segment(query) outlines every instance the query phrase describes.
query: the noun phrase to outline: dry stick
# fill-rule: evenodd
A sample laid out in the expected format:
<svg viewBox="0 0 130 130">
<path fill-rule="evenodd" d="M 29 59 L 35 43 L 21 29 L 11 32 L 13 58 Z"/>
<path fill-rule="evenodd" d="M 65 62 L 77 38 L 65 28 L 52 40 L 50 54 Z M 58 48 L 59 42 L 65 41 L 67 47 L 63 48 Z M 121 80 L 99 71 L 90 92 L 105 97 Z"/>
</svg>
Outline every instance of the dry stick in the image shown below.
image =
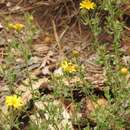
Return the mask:
<svg viewBox="0 0 130 130">
<path fill-rule="evenodd" d="M 57 44 L 56 43 L 56 47 L 57 45 L 60 50 L 61 52 L 61 47 L 60 43 L 63 37 L 69 28 L 68 25 L 60 35 L 58 38 L 58 36 L 55 23 L 54 20 L 52 20 L 53 28 L 55 39 Z"/>
<path fill-rule="evenodd" d="M 128 30 L 129 31 L 130 31 L 130 27 L 124 26 L 124 28 Z"/>
<path fill-rule="evenodd" d="M 61 41 L 63 37 L 69 28 L 69 26 L 67 26 L 63 32 L 61 34 L 59 40 L 60 38 L 60 42 Z"/>
<path fill-rule="evenodd" d="M 63 54 L 62 49 L 60 43 L 63 37 L 69 28 L 68 25 L 62 33 L 61 33 L 59 37 L 58 36 L 55 23 L 54 20 L 52 20 L 53 28 L 55 38 L 57 45 L 56 43 L 55 47 L 58 46 L 60 55 L 62 56 L 60 57 L 64 56 L 61 54 Z M 62 59 L 62 58 L 61 57 L 61 59 Z"/>
<path fill-rule="evenodd" d="M 61 50 L 60 41 L 60 40 L 57 33 L 56 26 L 54 20 L 52 20 L 53 29 L 56 42 L 59 48 L 59 50 Z"/>
<path fill-rule="evenodd" d="M 20 5 L 24 0 L 20 0 L 16 5 L 15 7 Z"/>
</svg>

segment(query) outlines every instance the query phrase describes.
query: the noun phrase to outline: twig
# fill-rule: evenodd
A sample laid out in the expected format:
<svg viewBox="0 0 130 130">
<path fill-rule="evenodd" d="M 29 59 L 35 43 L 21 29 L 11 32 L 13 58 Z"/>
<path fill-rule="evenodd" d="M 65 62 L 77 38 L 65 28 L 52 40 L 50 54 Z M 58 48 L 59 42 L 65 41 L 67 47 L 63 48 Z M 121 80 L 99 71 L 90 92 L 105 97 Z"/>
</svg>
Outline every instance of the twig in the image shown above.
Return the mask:
<svg viewBox="0 0 130 130">
<path fill-rule="evenodd" d="M 53 29 L 56 42 L 60 50 L 61 50 L 60 42 L 60 38 L 58 36 L 55 23 L 53 19 L 52 21 Z"/>
</svg>

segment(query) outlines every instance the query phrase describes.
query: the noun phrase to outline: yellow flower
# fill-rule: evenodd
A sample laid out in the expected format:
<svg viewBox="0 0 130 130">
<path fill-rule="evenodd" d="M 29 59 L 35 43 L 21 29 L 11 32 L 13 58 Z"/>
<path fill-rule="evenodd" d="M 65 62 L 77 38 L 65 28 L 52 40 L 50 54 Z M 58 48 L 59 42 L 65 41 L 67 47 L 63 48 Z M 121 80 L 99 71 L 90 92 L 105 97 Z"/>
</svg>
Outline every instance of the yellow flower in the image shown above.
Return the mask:
<svg viewBox="0 0 130 130">
<path fill-rule="evenodd" d="M 9 29 L 13 29 L 17 31 L 21 31 L 25 26 L 24 25 L 19 23 L 14 23 L 16 24 L 9 23 L 8 26 Z"/>
<path fill-rule="evenodd" d="M 17 95 L 13 95 L 11 96 L 7 96 L 5 102 L 7 106 L 8 107 L 12 107 L 17 109 L 23 106 L 23 102 L 21 98 L 22 97 L 17 97 Z"/>
<path fill-rule="evenodd" d="M 94 9 L 96 6 L 96 4 L 90 0 L 83 0 L 80 4 L 80 9 L 88 9 L 86 10 Z"/>
<path fill-rule="evenodd" d="M 128 68 L 124 67 L 122 69 L 121 67 L 121 71 L 120 69 L 121 74 L 127 75 L 128 73 Z"/>
<path fill-rule="evenodd" d="M 76 72 L 77 70 L 77 65 L 74 64 L 65 60 L 65 62 L 64 60 L 61 64 L 61 68 L 63 69 L 63 71 L 70 73 Z"/>
</svg>

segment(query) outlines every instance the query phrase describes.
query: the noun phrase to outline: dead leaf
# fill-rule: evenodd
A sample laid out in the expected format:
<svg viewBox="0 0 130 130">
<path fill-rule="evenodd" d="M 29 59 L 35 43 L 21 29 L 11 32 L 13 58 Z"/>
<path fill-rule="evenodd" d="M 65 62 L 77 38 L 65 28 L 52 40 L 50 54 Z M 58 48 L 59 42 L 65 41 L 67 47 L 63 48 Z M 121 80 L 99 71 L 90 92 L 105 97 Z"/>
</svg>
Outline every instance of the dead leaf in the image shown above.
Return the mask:
<svg viewBox="0 0 130 130">
<path fill-rule="evenodd" d="M 54 76 L 58 77 L 63 75 L 63 71 L 61 67 L 57 69 L 54 71 Z"/>
<path fill-rule="evenodd" d="M 91 112 L 93 112 L 98 108 L 100 107 L 103 108 L 107 107 L 108 103 L 108 101 L 104 98 L 100 98 L 95 101 L 92 100 L 88 98 L 84 99 L 83 103 L 84 101 L 83 106 L 83 113 L 88 116 L 89 116 Z"/>
<path fill-rule="evenodd" d="M 22 94 L 22 99 L 24 103 L 25 104 L 26 104 L 32 99 L 32 95 L 31 91 L 27 90 L 26 92 Z"/>
<path fill-rule="evenodd" d="M 40 95 L 49 94 L 53 92 L 53 87 L 48 84 L 50 83 L 46 82 L 44 82 L 40 85 L 39 90 L 40 93 L 42 94 Z"/>
<path fill-rule="evenodd" d="M 42 74 L 45 76 L 52 74 L 51 73 L 48 66 L 44 67 L 42 70 Z"/>
</svg>

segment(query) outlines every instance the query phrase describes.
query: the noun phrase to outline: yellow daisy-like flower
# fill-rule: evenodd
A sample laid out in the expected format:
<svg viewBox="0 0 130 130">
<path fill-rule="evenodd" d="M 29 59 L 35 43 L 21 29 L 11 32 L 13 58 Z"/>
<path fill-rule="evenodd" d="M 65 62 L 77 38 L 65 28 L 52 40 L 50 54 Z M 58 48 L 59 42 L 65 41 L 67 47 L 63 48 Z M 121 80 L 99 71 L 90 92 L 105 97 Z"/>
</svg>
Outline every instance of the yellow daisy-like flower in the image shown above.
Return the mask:
<svg viewBox="0 0 130 130">
<path fill-rule="evenodd" d="M 77 65 L 74 64 L 65 60 L 65 62 L 64 60 L 61 64 L 61 68 L 62 68 L 64 72 L 72 73 L 77 71 Z"/>
<path fill-rule="evenodd" d="M 86 10 L 94 9 L 96 6 L 96 4 L 90 0 L 83 0 L 80 4 L 80 9 L 88 9 Z"/>
<path fill-rule="evenodd" d="M 13 29 L 17 31 L 21 31 L 25 26 L 23 24 L 19 23 L 14 23 L 16 24 L 9 23 L 8 26 L 9 29 Z"/>
<path fill-rule="evenodd" d="M 17 95 L 13 95 L 11 96 L 7 96 L 5 102 L 5 103 L 7 106 L 8 107 L 12 107 L 18 109 L 22 107 L 24 105 L 21 97 L 17 97 Z"/>
</svg>

